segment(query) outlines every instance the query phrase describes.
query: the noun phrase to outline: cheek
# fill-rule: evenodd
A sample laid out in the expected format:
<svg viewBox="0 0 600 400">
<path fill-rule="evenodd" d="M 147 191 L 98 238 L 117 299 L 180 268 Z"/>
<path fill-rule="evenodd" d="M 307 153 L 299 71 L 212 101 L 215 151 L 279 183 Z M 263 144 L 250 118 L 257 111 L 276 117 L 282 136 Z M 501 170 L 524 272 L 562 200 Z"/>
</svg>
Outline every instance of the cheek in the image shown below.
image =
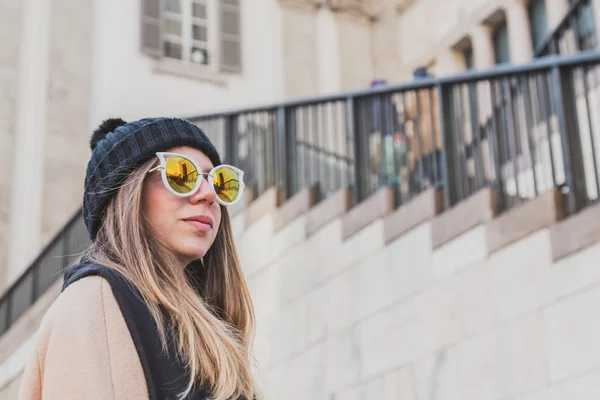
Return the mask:
<svg viewBox="0 0 600 400">
<path fill-rule="evenodd" d="M 145 217 L 150 223 L 153 230 L 160 234 L 162 232 L 169 229 L 170 225 L 172 225 L 174 220 L 173 216 L 177 205 L 172 198 L 174 196 L 166 196 L 158 190 L 145 190 L 143 198 L 143 213 Z"/>
</svg>

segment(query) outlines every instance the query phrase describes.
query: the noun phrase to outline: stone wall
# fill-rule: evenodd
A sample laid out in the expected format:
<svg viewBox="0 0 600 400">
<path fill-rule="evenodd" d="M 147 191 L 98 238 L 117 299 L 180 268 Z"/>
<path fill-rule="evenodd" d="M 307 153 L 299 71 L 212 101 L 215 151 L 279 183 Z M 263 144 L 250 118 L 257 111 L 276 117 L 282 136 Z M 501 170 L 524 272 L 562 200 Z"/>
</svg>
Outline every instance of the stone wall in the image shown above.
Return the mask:
<svg viewBox="0 0 600 400">
<path fill-rule="evenodd" d="M 580 400 L 596 398 L 600 392 L 600 351 L 596 343 L 600 325 L 594 323 L 594 310 L 600 298 L 600 273 L 596 265 L 600 252 L 600 206 L 593 207 L 575 216 L 564 219 L 564 197 L 554 190 L 510 211 L 498 215 L 492 190 L 484 190 L 441 214 L 441 196 L 435 191 L 426 192 L 395 211 L 391 207 L 387 189 L 350 209 L 346 190 L 314 206 L 312 192 L 305 190 L 283 204 L 277 190 L 272 189 L 233 215 L 234 232 L 255 306 L 258 323 L 254 351 L 257 362 L 257 379 L 266 399 L 279 399 L 526 400 Z M 30 352 L 40 318 L 59 292 L 59 281 L 0 340 L 0 399 L 10 399 Z"/>
<path fill-rule="evenodd" d="M 50 31 L 49 62 L 45 143 L 44 182 L 41 235 L 42 244 L 46 244 L 65 224 L 81 206 L 85 168 L 89 157 L 90 120 L 92 52 L 92 17 L 93 0 L 53 0 L 52 5 Z"/>
<path fill-rule="evenodd" d="M 443 399 L 454 400 L 509 399 L 513 400 L 556 399 L 573 400 L 595 398 L 600 392 L 600 358 L 595 343 L 600 327 L 593 320 L 593 310 L 600 296 L 600 274 L 595 266 L 600 253 L 597 234 L 583 245 L 572 244 L 570 251 L 556 252 L 557 244 L 566 238 L 565 226 L 578 222 L 580 230 L 586 231 L 579 220 L 556 221 L 562 217 L 560 196 L 552 193 L 520 208 L 495 217 L 493 193 L 485 192 L 473 198 L 474 202 L 440 215 L 419 212 L 419 202 L 435 203 L 435 199 L 421 198 L 384 218 L 377 218 L 343 240 L 348 214 L 328 220 L 320 230 L 307 235 L 320 205 L 292 220 L 280 230 L 276 231 L 281 211 L 273 210 L 258 218 L 253 214 L 249 228 L 242 213 L 234 218 L 239 242 L 258 317 L 256 352 L 259 368 L 258 375 L 267 399 L 399 399 L 418 400 Z M 478 216 L 462 224 L 467 212 Z"/>
<path fill-rule="evenodd" d="M 0 34 L 7 39 L 0 50 L 0 111 L 3 123 L 0 129 L 0 166 L 5 173 L 0 176 L 0 285 L 7 288 L 14 282 L 61 229 L 81 205 L 85 167 L 89 154 L 90 121 L 92 53 L 92 13 L 93 0 L 53 0 L 43 7 L 35 3 L 7 1 L 0 3 Z"/>
<path fill-rule="evenodd" d="M 4 39 L 0 48 L 0 118 L 1 122 L 0 127 L 0 170 L 5 172 L 0 175 L 0 267 L 6 264 L 8 255 L 9 219 L 9 214 L 11 199 L 11 192 L 12 164 L 13 160 L 12 153 L 16 106 L 18 86 L 19 47 L 21 34 L 22 0 L 7 0 L 0 3 L 0 37 Z"/>
</svg>

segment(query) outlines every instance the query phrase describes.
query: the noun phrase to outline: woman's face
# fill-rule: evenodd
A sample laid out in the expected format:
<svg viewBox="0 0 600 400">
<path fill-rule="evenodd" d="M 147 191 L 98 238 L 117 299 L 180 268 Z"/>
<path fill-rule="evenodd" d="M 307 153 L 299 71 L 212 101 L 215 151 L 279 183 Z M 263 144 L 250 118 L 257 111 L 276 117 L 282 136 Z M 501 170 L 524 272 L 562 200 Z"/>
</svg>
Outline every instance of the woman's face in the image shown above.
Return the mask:
<svg viewBox="0 0 600 400">
<path fill-rule="evenodd" d="M 189 197 L 178 197 L 167 190 L 163 183 L 160 171 L 154 171 L 149 174 L 144 183 L 142 195 L 142 213 L 149 223 L 152 234 L 159 239 L 182 258 L 187 264 L 204 256 L 213 243 L 220 226 L 221 216 L 221 210 L 214 190 L 202 176 L 198 178 L 203 180 L 198 191 Z M 193 160 L 204 173 L 208 173 L 214 166 L 208 157 L 201 151 L 191 147 L 174 147 L 166 151 L 181 154 Z M 202 219 L 203 223 L 197 220 Z"/>
</svg>

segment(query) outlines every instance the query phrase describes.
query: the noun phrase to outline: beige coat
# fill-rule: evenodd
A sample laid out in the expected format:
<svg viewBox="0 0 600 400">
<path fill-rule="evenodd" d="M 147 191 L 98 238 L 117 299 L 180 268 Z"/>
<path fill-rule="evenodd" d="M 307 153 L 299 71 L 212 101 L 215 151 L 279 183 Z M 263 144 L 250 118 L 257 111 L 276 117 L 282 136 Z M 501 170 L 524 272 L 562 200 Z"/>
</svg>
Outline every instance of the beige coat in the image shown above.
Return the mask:
<svg viewBox="0 0 600 400">
<path fill-rule="evenodd" d="M 19 398 L 23 400 L 63 400 L 100 399 L 104 400 L 149 399 L 144 374 L 137 352 L 125 321 L 108 282 L 103 278 L 95 276 L 88 276 L 70 285 L 58 298 L 44 316 L 34 350 L 24 372 Z"/>
</svg>

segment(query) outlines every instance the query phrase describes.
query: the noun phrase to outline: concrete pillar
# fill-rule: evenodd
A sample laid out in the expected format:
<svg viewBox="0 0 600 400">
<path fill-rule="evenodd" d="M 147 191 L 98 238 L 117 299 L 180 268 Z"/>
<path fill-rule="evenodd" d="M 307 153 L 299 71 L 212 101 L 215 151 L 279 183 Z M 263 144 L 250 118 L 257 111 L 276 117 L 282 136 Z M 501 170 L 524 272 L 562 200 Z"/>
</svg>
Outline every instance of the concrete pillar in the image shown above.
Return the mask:
<svg viewBox="0 0 600 400">
<path fill-rule="evenodd" d="M 592 0 L 592 10 L 594 14 L 594 18 L 596 33 L 596 48 L 600 47 L 599 46 L 600 30 L 600 0 Z"/>
<path fill-rule="evenodd" d="M 372 23 L 373 38 L 372 42 L 374 59 L 374 66 L 375 70 L 374 77 L 378 79 L 384 79 L 390 82 L 397 82 L 402 80 L 400 64 L 403 64 L 400 59 L 398 50 L 399 34 L 399 21 L 397 9 L 388 6 L 380 15 L 378 19 Z"/>
<path fill-rule="evenodd" d="M 568 0 L 545 0 L 547 22 L 549 31 L 552 31 L 558 24 L 566 14 L 569 8 Z"/>
<path fill-rule="evenodd" d="M 42 196 L 44 173 L 43 169 L 44 161 L 43 149 L 46 115 L 48 56 L 50 2 L 45 0 L 23 0 L 23 10 L 16 117 L 14 141 L 10 215 L 8 265 L 4 275 L 4 287 L 9 286 L 35 258 L 40 250 Z"/>
<path fill-rule="evenodd" d="M 508 34 L 510 61 L 513 64 L 519 64 L 529 62 L 533 57 L 533 46 L 527 8 L 525 0 L 510 0 L 506 6 L 506 14 Z"/>
<path fill-rule="evenodd" d="M 340 86 L 341 90 L 348 90 L 368 87 L 370 83 L 375 77 L 373 46 L 373 35 L 370 21 L 363 17 L 359 17 L 340 12 L 335 14 L 339 40 Z"/>
<path fill-rule="evenodd" d="M 327 7 L 323 7 L 318 11 L 317 18 L 317 78 L 318 90 L 320 94 L 328 93 L 332 93 L 340 91 L 340 63 L 339 38 L 336 18 L 332 11 Z"/>
<path fill-rule="evenodd" d="M 318 92 L 318 88 L 317 23 L 317 11 L 315 7 L 301 6 L 305 3 L 296 2 L 291 4 L 283 3 L 281 9 L 281 24 L 283 51 L 283 60 L 284 96 L 288 99 L 311 96 Z"/>
<path fill-rule="evenodd" d="M 475 69 L 484 69 L 492 67 L 495 63 L 494 49 L 492 35 L 492 30 L 489 26 L 483 25 L 478 25 L 472 29 L 470 33 L 471 41 L 473 52 L 473 63 Z"/>
<path fill-rule="evenodd" d="M 435 66 L 430 72 L 437 77 L 451 75 L 460 73 L 465 70 L 465 64 L 460 53 L 453 49 L 447 49 L 440 53 L 437 57 L 435 61 Z"/>
</svg>

